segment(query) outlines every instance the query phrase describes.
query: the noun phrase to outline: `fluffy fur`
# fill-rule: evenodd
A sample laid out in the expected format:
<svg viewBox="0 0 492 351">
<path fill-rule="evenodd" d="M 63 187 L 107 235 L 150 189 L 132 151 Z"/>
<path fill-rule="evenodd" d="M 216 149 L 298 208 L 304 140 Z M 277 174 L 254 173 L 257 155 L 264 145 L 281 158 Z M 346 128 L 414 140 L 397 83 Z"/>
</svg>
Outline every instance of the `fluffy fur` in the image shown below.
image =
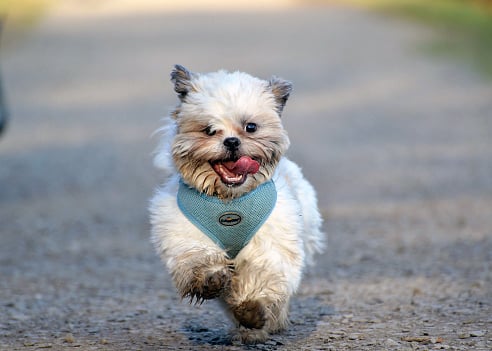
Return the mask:
<svg viewBox="0 0 492 351">
<path fill-rule="evenodd" d="M 165 184 L 159 188 L 151 201 L 152 240 L 158 253 L 167 266 L 180 295 L 197 301 L 218 298 L 237 326 L 232 338 L 245 343 L 263 342 L 270 333 L 278 332 L 288 325 L 288 302 L 299 286 L 303 268 L 312 261 L 313 255 L 322 250 L 321 218 L 317 208 L 315 191 L 303 176 L 298 166 L 283 156 L 289 145 L 289 140 L 281 122 L 281 114 L 291 90 L 291 83 L 274 77 L 267 81 L 239 72 L 230 73 L 223 71 L 198 75 L 177 64 L 170 75 L 180 102 L 161 130 L 163 137 L 155 158 L 156 166 L 167 171 L 169 176 Z M 251 240 L 233 260 L 218 246 L 189 221 L 178 208 L 176 197 L 180 177 L 186 183 L 199 191 L 226 201 L 244 195 L 270 179 L 274 180 L 278 193 L 277 203 L 271 215 Z M 257 172 L 237 175 L 221 172 L 220 168 L 245 156 L 260 166 Z"/>
</svg>

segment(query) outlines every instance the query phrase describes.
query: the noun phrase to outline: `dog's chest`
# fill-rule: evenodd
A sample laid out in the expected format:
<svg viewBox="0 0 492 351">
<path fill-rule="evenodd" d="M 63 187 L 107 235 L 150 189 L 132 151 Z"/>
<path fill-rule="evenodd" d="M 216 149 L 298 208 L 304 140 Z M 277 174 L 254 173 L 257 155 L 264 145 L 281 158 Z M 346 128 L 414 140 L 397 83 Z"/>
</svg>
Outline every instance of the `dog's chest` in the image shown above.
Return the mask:
<svg viewBox="0 0 492 351">
<path fill-rule="evenodd" d="M 277 199 L 276 185 L 270 180 L 244 196 L 225 202 L 215 197 L 211 197 L 201 193 L 180 181 L 177 197 L 178 206 L 183 214 L 198 228 L 218 245 L 225 250 L 231 258 L 235 257 L 239 252 L 252 238 L 268 218 L 274 209 Z"/>
</svg>

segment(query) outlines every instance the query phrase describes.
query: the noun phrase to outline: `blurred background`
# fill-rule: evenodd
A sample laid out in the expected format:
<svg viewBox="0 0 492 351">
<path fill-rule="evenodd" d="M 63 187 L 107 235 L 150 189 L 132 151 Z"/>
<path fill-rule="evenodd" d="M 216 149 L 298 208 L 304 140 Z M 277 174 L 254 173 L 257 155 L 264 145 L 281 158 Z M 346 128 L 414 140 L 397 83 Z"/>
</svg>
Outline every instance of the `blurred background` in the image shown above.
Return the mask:
<svg viewBox="0 0 492 351">
<path fill-rule="evenodd" d="M 226 345 L 227 323 L 218 309 L 195 309 L 179 303 L 168 277 L 149 242 L 147 201 L 163 178 L 152 164 L 152 153 L 159 140 L 153 133 L 177 101 L 168 77 L 174 64 L 181 64 L 193 71 L 238 70 L 266 79 L 275 74 L 293 82 L 294 90 L 282 117 L 293 144 L 287 155 L 301 166 L 306 176 L 316 187 L 327 234 L 328 250 L 313 268 L 293 306 L 294 328 L 259 349 L 319 349 L 326 344 L 343 349 L 403 349 L 412 345 L 401 339 L 408 336 L 442 336 L 446 345 L 456 348 L 490 349 L 492 233 L 492 2 L 485 0 L 298 0 L 242 1 L 73 0 L 0 0 L 0 349 L 85 347 L 99 349 L 155 349 L 178 344 L 191 349 Z M 198 321 L 207 319 L 208 327 L 201 327 Z"/>
</svg>

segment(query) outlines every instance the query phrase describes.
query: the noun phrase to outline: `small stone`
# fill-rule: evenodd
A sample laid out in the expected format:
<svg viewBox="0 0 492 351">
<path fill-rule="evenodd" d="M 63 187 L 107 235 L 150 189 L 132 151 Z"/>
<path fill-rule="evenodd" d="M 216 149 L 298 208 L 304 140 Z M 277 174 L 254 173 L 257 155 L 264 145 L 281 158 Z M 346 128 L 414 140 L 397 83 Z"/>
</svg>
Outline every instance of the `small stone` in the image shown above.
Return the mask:
<svg viewBox="0 0 492 351">
<path fill-rule="evenodd" d="M 458 333 L 458 338 L 461 339 L 466 339 L 471 337 L 471 334 L 467 332 L 462 332 Z"/>
<path fill-rule="evenodd" d="M 329 339 L 336 340 L 345 338 L 346 334 L 346 332 L 342 330 L 331 330 L 333 331 L 329 331 L 328 336 Z"/>
<path fill-rule="evenodd" d="M 351 340 L 364 340 L 365 338 L 364 334 L 358 333 L 350 333 L 352 334 L 348 334 L 348 339 Z"/>
<path fill-rule="evenodd" d="M 68 343 L 74 343 L 75 341 L 75 340 L 72 333 L 67 333 L 64 338 L 64 341 Z"/>
<path fill-rule="evenodd" d="M 387 340 L 386 338 L 385 345 L 388 347 L 396 347 L 400 345 L 398 342 L 390 338 L 388 338 Z"/>
<path fill-rule="evenodd" d="M 430 341 L 432 344 L 441 343 L 443 342 L 443 338 L 441 337 L 432 337 L 431 336 Z"/>
<path fill-rule="evenodd" d="M 485 336 L 486 332 L 482 330 L 475 330 L 477 331 L 472 331 L 468 334 L 472 337 L 480 337 Z"/>
</svg>

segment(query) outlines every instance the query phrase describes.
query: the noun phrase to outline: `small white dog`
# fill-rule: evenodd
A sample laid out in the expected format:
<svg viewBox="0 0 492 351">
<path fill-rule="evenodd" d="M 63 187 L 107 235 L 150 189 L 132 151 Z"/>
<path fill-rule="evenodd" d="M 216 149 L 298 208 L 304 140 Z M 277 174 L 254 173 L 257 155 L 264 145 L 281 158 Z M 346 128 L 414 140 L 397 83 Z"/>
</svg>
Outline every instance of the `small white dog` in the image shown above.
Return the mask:
<svg viewBox="0 0 492 351">
<path fill-rule="evenodd" d="M 303 269 L 323 247 L 323 236 L 320 230 L 322 220 L 317 208 L 317 202 L 314 189 L 303 176 L 298 166 L 283 156 L 289 145 L 289 139 L 282 125 L 280 116 L 291 91 L 291 83 L 274 77 L 267 82 L 240 72 L 229 73 L 224 71 L 205 74 L 192 73 L 182 66 L 176 65 L 170 76 L 180 100 L 166 126 L 160 130 L 165 135 L 155 158 L 155 165 L 170 172 L 168 180 L 156 193 L 151 202 L 152 241 L 169 270 L 180 295 L 201 302 L 206 299 L 218 298 L 237 326 L 232 339 L 247 343 L 266 341 L 268 334 L 283 330 L 288 324 L 288 307 L 290 298 L 299 286 Z"/>
</svg>

